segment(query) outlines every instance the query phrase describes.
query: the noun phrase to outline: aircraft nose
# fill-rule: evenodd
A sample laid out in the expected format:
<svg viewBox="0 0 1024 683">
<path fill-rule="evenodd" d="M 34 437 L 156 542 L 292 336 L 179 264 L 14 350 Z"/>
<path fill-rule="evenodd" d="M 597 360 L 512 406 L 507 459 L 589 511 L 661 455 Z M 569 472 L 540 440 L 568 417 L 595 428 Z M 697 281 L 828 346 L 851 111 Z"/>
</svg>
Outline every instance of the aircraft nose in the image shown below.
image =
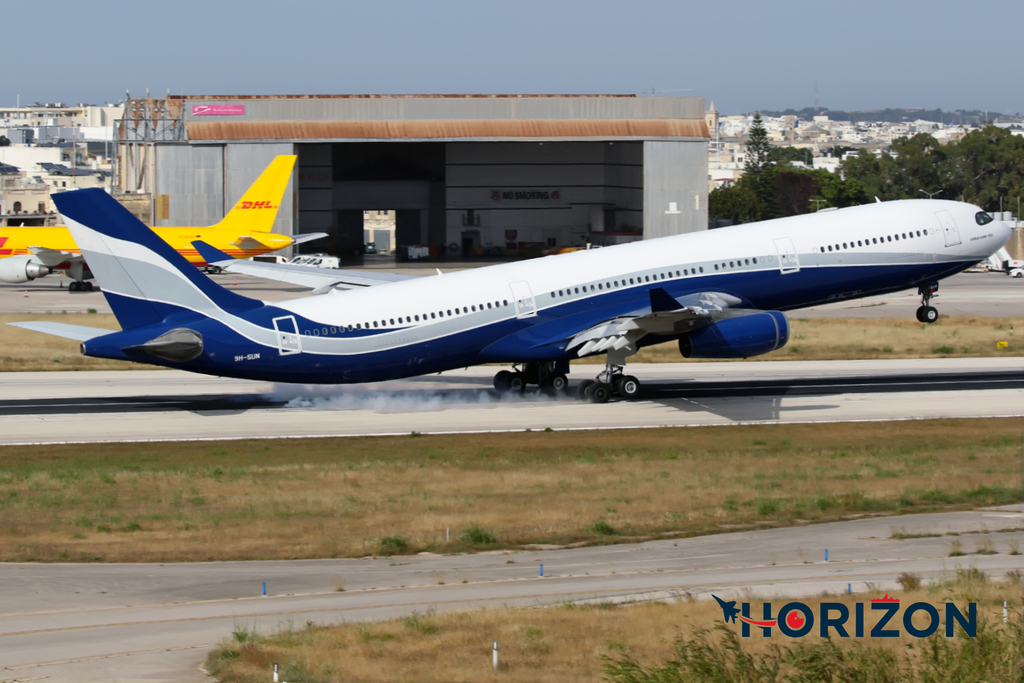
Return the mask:
<svg viewBox="0 0 1024 683">
<path fill-rule="evenodd" d="M 1000 247 L 1006 244 L 1012 235 L 1013 229 L 1009 224 L 1003 221 L 994 221 L 995 224 L 993 241 L 997 242 Z"/>
</svg>

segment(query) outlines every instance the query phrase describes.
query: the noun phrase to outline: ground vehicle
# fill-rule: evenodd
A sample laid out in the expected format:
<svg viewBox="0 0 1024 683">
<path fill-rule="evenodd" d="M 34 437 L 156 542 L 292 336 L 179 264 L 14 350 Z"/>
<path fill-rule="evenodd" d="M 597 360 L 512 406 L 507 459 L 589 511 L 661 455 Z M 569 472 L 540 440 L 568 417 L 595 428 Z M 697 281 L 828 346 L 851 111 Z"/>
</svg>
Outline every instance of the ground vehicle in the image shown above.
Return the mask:
<svg viewBox="0 0 1024 683">
<path fill-rule="evenodd" d="M 364 254 L 374 254 L 378 253 L 374 242 L 369 242 L 364 245 Z"/>
<path fill-rule="evenodd" d="M 295 256 L 287 263 L 291 265 L 300 265 L 309 267 L 328 268 L 339 268 L 340 264 L 339 258 L 321 253 L 316 254 L 302 255 Z"/>
</svg>

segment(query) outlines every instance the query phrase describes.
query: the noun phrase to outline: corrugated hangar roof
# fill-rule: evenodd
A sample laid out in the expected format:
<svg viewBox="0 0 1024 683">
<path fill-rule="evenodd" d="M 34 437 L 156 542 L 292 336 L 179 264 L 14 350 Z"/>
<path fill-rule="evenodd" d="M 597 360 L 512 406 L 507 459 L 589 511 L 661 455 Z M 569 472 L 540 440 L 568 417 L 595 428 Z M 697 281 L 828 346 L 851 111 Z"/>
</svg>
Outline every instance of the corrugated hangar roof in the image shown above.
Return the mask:
<svg viewBox="0 0 1024 683">
<path fill-rule="evenodd" d="M 239 140 L 359 139 L 449 139 L 540 138 L 599 139 L 646 138 L 708 138 L 709 134 L 704 119 L 580 119 L 517 119 L 326 121 L 321 120 L 235 121 L 186 121 L 187 138 L 192 141 Z"/>
<path fill-rule="evenodd" d="M 177 104 L 183 116 L 189 141 L 238 140 L 407 140 L 594 139 L 709 138 L 704 118 L 704 99 L 699 97 L 640 97 L 633 95 L 365 95 L 181 96 Z"/>
</svg>

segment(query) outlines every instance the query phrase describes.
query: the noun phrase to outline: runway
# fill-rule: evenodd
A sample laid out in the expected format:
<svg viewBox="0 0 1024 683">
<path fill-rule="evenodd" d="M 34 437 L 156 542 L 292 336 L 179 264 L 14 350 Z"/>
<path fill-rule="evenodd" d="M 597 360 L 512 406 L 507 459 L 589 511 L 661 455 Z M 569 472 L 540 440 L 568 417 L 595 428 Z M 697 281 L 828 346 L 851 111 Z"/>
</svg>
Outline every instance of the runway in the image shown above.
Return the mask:
<svg viewBox="0 0 1024 683">
<path fill-rule="evenodd" d="M 382 619 L 430 610 L 474 609 L 491 606 L 542 606 L 570 601 L 612 601 L 717 595 L 738 597 L 746 590 L 759 597 L 804 595 L 848 590 L 873 597 L 896 586 L 895 579 L 902 572 L 916 572 L 929 581 L 959 567 L 975 567 L 996 577 L 1024 566 L 1024 556 L 1009 556 L 1010 543 L 1024 540 L 1024 505 L 986 510 L 896 517 L 874 517 L 814 526 L 745 532 L 617 546 L 442 556 L 428 554 L 394 558 L 165 565 L 0 565 L 0 583 L 6 588 L 0 621 L 0 671 L 7 680 L 39 677 L 201 679 L 197 669 L 209 647 L 238 627 L 268 632 L 287 624 L 351 622 Z M 984 540 L 991 541 L 999 554 L 948 558 L 951 532 L 969 553 Z M 905 535 L 932 533 L 940 536 L 893 539 L 896 530 Z M 343 580 L 345 592 L 335 589 Z"/>
<path fill-rule="evenodd" d="M 980 358 L 873 361 L 742 362 L 655 364 L 634 364 L 629 370 L 641 380 L 644 392 L 640 400 L 599 405 L 534 392 L 500 396 L 489 386 L 495 368 L 481 367 L 400 381 L 336 387 L 280 385 L 201 376 L 172 371 L 136 371 L 12 373 L 0 374 L 0 444 L 25 444 L 298 437 L 357 436 L 420 433 L 591 429 L 1004 416 L 1024 415 L 1024 358 Z M 596 366 L 579 366 L 575 374 L 597 372 Z"/>
</svg>

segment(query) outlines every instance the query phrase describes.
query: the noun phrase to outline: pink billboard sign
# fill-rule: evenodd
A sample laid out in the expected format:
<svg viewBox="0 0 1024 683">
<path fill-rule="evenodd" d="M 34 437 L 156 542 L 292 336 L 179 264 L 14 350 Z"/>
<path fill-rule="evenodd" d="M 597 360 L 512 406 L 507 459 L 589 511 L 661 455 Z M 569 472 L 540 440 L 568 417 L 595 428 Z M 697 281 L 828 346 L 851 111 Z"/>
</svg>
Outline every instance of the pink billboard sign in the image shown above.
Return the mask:
<svg viewBox="0 0 1024 683">
<path fill-rule="evenodd" d="M 233 105 L 215 104 L 213 105 L 192 105 L 192 116 L 198 116 L 215 115 L 224 116 L 245 115 L 245 105 Z"/>
</svg>

